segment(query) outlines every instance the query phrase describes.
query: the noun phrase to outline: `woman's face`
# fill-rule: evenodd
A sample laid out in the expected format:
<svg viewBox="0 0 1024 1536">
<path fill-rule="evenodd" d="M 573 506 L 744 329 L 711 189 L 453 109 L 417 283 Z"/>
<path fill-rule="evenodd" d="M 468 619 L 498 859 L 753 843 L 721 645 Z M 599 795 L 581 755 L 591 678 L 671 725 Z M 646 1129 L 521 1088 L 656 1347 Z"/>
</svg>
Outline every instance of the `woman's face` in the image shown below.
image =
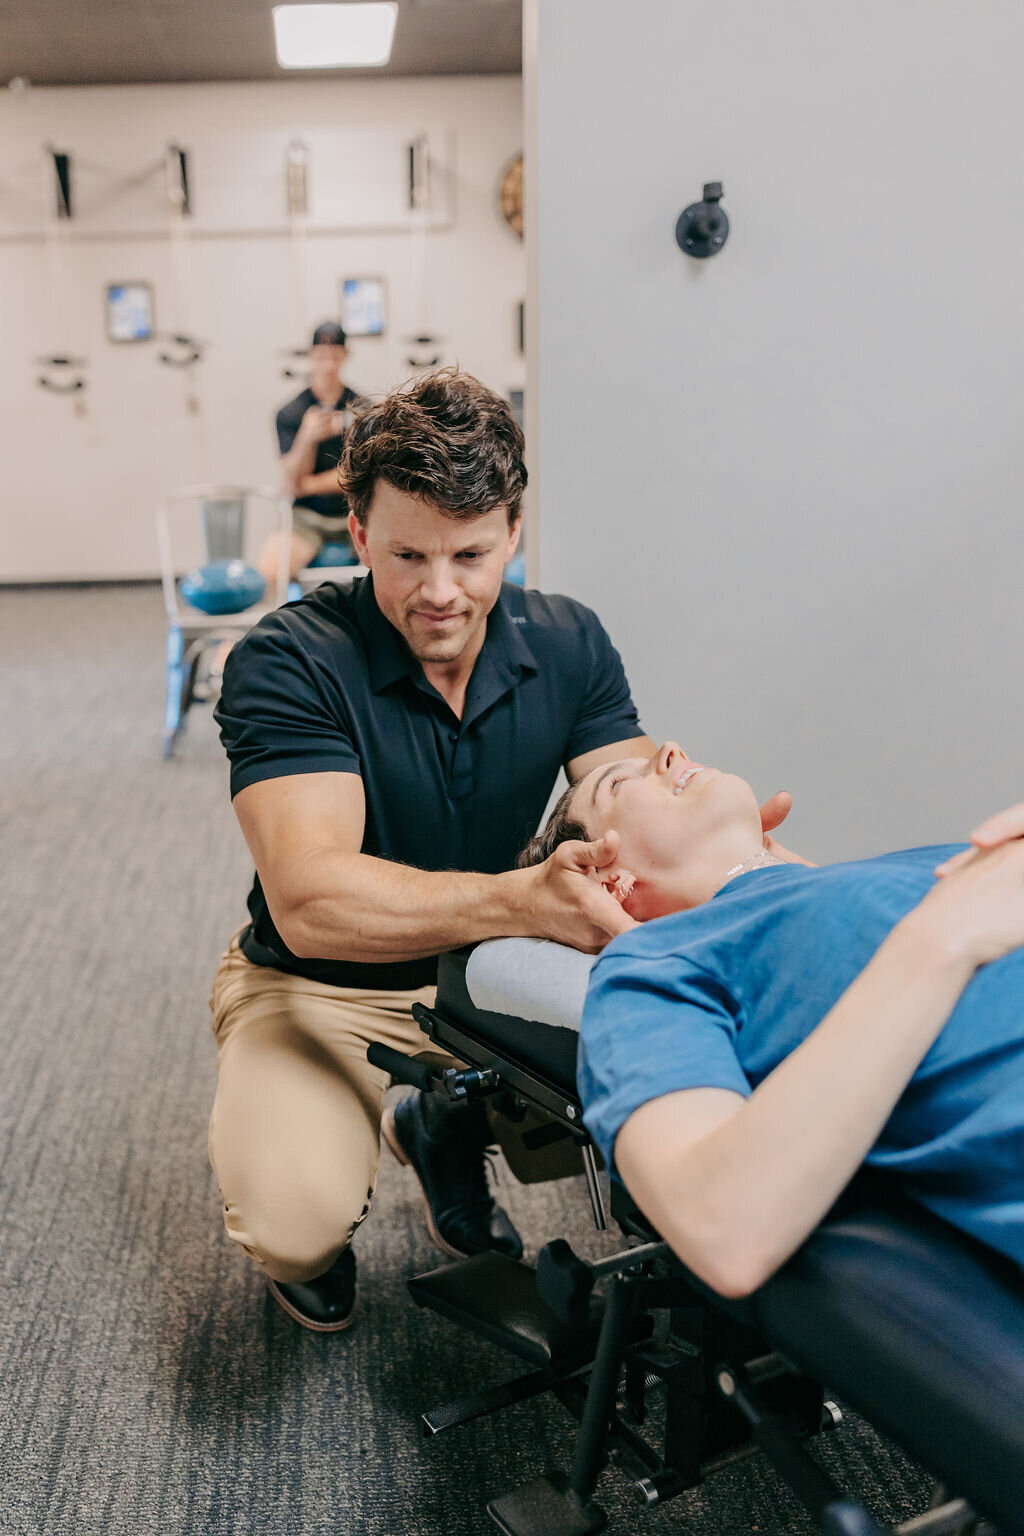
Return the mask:
<svg viewBox="0 0 1024 1536">
<path fill-rule="evenodd" d="M 726 868 L 739 849 L 761 846 L 761 824 L 757 799 L 746 781 L 691 760 L 675 742 L 668 741 L 651 757 L 631 758 L 595 769 L 579 783 L 568 813 L 584 825 L 592 839 L 612 829 L 620 838 L 619 860 L 624 874 L 636 878 L 635 897 L 626 905 L 634 916 L 648 917 L 694 904 L 707 898 L 707 885 L 724 858 Z"/>
</svg>

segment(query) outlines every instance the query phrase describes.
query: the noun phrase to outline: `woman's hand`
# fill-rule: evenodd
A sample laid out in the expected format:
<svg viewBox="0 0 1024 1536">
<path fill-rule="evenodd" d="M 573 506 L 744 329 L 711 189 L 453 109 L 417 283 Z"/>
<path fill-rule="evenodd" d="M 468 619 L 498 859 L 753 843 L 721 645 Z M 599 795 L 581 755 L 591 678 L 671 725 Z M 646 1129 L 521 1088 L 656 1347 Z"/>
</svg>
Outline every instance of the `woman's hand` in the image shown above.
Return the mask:
<svg viewBox="0 0 1024 1536">
<path fill-rule="evenodd" d="M 986 820 L 970 835 L 970 841 L 974 846 L 961 852 L 937 867 L 934 872 L 939 879 L 943 878 L 976 859 L 980 851 L 997 847 L 1016 839 L 1024 838 L 1024 801 Z"/>
<path fill-rule="evenodd" d="M 792 804 L 792 797 L 789 792 L 779 791 L 760 807 L 764 850 L 786 862 L 816 867 L 806 860 L 777 842 L 771 834 L 787 817 Z"/>
<path fill-rule="evenodd" d="M 1018 807 L 984 824 L 975 835 L 993 839 L 947 861 L 942 877 L 915 910 L 898 926 L 925 932 L 932 941 L 938 939 L 942 954 L 967 960 L 975 966 L 986 964 L 1024 945 L 1024 808 Z"/>
</svg>

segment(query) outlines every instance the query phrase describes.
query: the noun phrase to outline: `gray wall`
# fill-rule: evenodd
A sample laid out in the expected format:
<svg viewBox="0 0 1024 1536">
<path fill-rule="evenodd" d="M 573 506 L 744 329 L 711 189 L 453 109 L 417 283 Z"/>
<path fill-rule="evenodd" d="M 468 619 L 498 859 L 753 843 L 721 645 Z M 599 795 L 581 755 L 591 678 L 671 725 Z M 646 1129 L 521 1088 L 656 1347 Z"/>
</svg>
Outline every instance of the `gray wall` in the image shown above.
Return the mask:
<svg viewBox="0 0 1024 1536">
<path fill-rule="evenodd" d="M 650 733 L 676 736 L 700 759 L 744 773 L 763 794 L 788 786 L 797 798 L 787 836 L 807 856 L 828 860 L 962 835 L 979 816 L 1024 796 L 1024 491 L 1022 487 L 1023 9 L 1007 0 L 641 0 L 543 0 L 528 24 L 528 103 L 535 99 L 536 248 L 531 298 L 538 335 L 532 365 L 541 584 L 591 602 L 620 644 Z M 672 239 L 676 215 L 711 179 L 722 179 L 734 231 L 722 255 L 703 263 L 684 257 Z"/>
</svg>

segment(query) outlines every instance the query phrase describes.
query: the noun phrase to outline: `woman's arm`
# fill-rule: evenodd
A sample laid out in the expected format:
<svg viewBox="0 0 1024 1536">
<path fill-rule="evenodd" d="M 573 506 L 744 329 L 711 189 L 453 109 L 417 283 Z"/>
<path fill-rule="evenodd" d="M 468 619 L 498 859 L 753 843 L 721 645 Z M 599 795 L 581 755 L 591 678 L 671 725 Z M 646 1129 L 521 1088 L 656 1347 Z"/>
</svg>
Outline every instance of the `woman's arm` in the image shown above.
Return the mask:
<svg viewBox="0 0 1024 1536">
<path fill-rule="evenodd" d="M 937 877 L 942 878 L 954 872 L 976 857 L 979 850 L 991 849 L 1013 839 L 1024 838 L 1024 802 L 1020 802 L 989 818 L 971 833 L 970 838 L 973 847 L 958 854 L 938 866 L 935 871 Z"/>
<path fill-rule="evenodd" d="M 647 1103 L 627 1120 L 615 1142 L 616 1165 L 635 1199 L 686 1264 L 722 1295 L 743 1296 L 760 1286 L 808 1236 L 863 1161 L 916 1068 L 936 1038 L 977 966 L 1024 944 L 1024 842 L 1015 841 L 985 853 L 939 883 L 894 930 L 814 1032 L 747 1099 L 718 1089 L 684 1090 Z"/>
</svg>

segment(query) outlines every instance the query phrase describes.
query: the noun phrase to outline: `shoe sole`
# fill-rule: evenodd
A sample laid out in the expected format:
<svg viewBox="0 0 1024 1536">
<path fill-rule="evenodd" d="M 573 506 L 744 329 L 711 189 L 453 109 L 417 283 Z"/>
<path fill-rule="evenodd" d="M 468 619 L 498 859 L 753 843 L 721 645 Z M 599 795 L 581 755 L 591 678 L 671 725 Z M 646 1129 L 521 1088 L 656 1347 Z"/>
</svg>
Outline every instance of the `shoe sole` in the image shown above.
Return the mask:
<svg viewBox="0 0 1024 1536">
<path fill-rule="evenodd" d="M 401 1166 L 411 1167 L 416 1175 L 416 1171 L 399 1140 L 395 1123 L 395 1105 L 390 1105 L 385 1108 L 381 1123 L 382 1138 L 395 1158 Z M 471 1256 L 446 1242 L 440 1233 L 435 1223 L 432 1210 L 425 1191 L 420 1183 L 421 1194 L 424 1206 L 427 1229 L 432 1242 L 445 1255 L 454 1259 L 461 1259 Z"/>
<path fill-rule="evenodd" d="M 308 1330 L 320 1333 L 336 1333 L 347 1330 L 355 1321 L 359 1303 L 354 1300 L 352 1310 L 344 1319 L 336 1323 L 318 1323 L 299 1311 L 282 1293 L 274 1281 L 266 1277 L 268 1289 L 280 1307 L 297 1323 Z"/>
</svg>

